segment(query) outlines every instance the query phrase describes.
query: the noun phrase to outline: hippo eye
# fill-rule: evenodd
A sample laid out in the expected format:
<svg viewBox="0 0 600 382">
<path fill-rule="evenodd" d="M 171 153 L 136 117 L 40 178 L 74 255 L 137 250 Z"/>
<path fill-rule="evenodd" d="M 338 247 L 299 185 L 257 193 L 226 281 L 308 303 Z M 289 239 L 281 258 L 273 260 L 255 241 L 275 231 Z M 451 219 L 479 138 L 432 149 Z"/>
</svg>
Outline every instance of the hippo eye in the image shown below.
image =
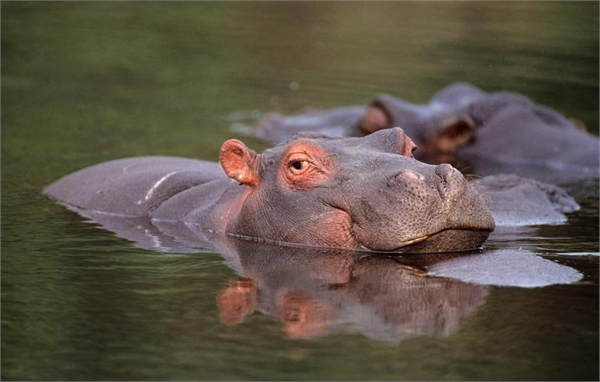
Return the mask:
<svg viewBox="0 0 600 382">
<path fill-rule="evenodd" d="M 328 158 L 320 147 L 312 147 L 312 143 L 303 145 L 296 144 L 300 147 L 294 147 L 295 151 L 289 153 L 281 164 L 281 173 L 290 188 L 294 190 L 306 190 L 314 188 L 329 177 L 329 163 Z M 314 156 L 315 152 L 319 155 Z"/>
<path fill-rule="evenodd" d="M 306 171 L 309 165 L 308 161 L 294 160 L 295 161 L 291 161 L 290 166 L 291 171 L 295 174 L 301 174 Z"/>
</svg>

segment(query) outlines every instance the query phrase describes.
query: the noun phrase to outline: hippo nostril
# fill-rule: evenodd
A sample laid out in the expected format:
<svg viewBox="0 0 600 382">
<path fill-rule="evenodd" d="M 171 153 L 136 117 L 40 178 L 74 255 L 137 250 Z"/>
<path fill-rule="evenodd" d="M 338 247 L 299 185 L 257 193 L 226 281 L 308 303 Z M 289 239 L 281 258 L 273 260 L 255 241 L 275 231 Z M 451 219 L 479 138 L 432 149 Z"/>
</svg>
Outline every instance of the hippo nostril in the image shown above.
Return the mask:
<svg viewBox="0 0 600 382">
<path fill-rule="evenodd" d="M 452 166 L 446 163 L 447 164 L 442 164 L 435 167 L 435 173 L 437 180 L 434 184 L 442 199 L 446 199 L 450 200 L 463 192 L 466 182 L 461 173 Z"/>
<path fill-rule="evenodd" d="M 449 164 L 445 163 L 437 166 L 434 172 L 444 180 L 447 181 L 456 176 L 458 172 L 454 167 Z"/>
<path fill-rule="evenodd" d="M 397 174 L 399 175 L 396 176 L 411 180 L 417 180 L 422 181 L 424 180 L 424 176 L 418 173 L 412 171 L 406 170 L 404 170 Z"/>
</svg>

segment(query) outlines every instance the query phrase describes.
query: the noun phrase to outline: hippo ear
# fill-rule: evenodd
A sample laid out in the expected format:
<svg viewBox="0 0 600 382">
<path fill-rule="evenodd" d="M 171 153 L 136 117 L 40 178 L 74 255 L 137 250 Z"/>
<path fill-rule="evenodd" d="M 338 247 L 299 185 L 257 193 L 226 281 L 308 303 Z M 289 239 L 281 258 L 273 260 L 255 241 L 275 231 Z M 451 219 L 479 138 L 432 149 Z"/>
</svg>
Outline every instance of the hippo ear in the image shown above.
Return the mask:
<svg viewBox="0 0 600 382">
<path fill-rule="evenodd" d="M 237 181 L 241 184 L 247 185 L 251 187 L 256 187 L 258 184 L 258 175 L 255 164 L 257 155 L 242 142 L 236 139 L 230 139 L 223 144 L 220 151 L 219 160 L 222 167 L 226 174 L 231 178 Z"/>
<path fill-rule="evenodd" d="M 582 121 L 578 119 L 574 118 L 569 118 L 569 121 L 579 130 L 583 132 L 588 132 L 586 124 Z"/>
<path fill-rule="evenodd" d="M 459 148 L 471 142 L 475 138 L 476 124 L 469 116 L 461 115 L 462 116 L 453 117 L 443 122 L 435 137 L 435 144 L 439 151 L 449 153 L 454 152 Z"/>
<path fill-rule="evenodd" d="M 361 138 L 363 145 L 367 145 L 384 151 L 413 158 L 413 152 L 417 147 L 410 137 L 406 135 L 403 129 L 399 127 L 394 127 L 384 130 L 378 131 L 365 137 Z"/>
<path fill-rule="evenodd" d="M 366 135 L 371 134 L 377 131 L 391 127 L 391 123 L 390 118 L 381 106 L 377 105 L 371 105 L 367 110 L 359 122 L 359 129 L 362 133 Z"/>
</svg>

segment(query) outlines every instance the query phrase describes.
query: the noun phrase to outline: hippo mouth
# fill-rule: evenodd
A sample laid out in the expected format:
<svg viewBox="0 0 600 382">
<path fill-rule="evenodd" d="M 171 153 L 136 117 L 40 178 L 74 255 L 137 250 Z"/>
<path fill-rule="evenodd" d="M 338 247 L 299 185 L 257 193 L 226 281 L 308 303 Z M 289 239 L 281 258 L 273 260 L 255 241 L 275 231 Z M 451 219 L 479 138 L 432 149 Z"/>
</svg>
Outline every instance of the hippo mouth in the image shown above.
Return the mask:
<svg viewBox="0 0 600 382">
<path fill-rule="evenodd" d="M 492 230 L 478 229 L 447 229 L 430 235 L 426 235 L 404 241 L 399 244 L 397 248 L 390 250 L 381 250 L 373 248 L 368 248 L 361 244 L 361 248 L 370 252 L 389 253 L 441 253 L 471 251 L 479 249 L 488 237 Z"/>
<path fill-rule="evenodd" d="M 389 250 L 371 248 L 359 243 L 357 247 L 338 247 L 300 243 L 266 239 L 228 232 L 227 236 L 242 240 L 269 244 L 273 244 L 286 247 L 309 248 L 330 249 L 334 248 L 344 250 L 372 253 L 393 254 L 417 254 L 467 252 L 475 250 L 479 250 L 491 232 L 491 230 L 473 229 L 448 229 L 430 235 L 426 235 L 404 241 L 399 244 L 397 248 Z"/>
</svg>

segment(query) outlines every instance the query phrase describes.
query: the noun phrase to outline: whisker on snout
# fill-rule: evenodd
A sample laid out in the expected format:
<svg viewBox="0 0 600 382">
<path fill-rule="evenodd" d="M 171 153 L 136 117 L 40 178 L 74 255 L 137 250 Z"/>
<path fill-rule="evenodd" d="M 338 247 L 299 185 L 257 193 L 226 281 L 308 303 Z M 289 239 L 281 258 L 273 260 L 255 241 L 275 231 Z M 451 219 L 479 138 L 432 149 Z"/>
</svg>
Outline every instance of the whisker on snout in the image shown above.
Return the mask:
<svg viewBox="0 0 600 382">
<path fill-rule="evenodd" d="M 467 171 L 471 170 L 473 166 L 469 165 L 465 165 L 464 167 L 460 167 L 460 168 L 457 166 L 454 167 L 457 168 L 461 173 L 465 174 L 465 171 Z"/>
<path fill-rule="evenodd" d="M 463 175 L 466 180 L 470 182 L 471 181 L 475 180 L 480 179 L 483 177 L 481 176 L 470 173 L 468 173 Z"/>
</svg>

